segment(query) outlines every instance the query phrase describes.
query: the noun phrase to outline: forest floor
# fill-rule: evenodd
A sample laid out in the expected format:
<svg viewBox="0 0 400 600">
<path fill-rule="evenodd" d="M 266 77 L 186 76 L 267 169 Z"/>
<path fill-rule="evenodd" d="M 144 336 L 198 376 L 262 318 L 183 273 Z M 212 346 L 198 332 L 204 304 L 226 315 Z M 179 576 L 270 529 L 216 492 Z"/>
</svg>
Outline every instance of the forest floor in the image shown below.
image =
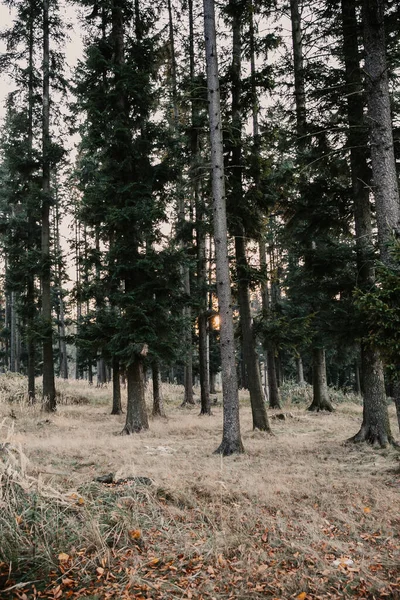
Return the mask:
<svg viewBox="0 0 400 600">
<path fill-rule="evenodd" d="M 1 375 L 0 380 L 0 486 L 0 597 L 8 599 L 64 598 L 107 599 L 177 599 L 216 600 L 269 598 L 306 600 L 400 598 L 400 467 L 398 450 L 343 443 L 361 426 L 362 407 L 354 396 L 340 396 L 334 414 L 305 412 L 311 391 L 287 387 L 283 411 L 269 411 L 274 436 L 252 430 L 248 396 L 241 394 L 241 427 L 246 454 L 226 458 L 213 454 L 222 438 L 222 406 L 217 403 L 211 417 L 198 417 L 199 407 L 180 408 L 183 392 L 179 386 L 164 386 L 168 419 L 151 419 L 149 432 L 121 437 L 125 416 L 110 416 L 111 389 L 90 388 L 85 384 L 57 382 L 61 390 L 58 412 L 49 416 L 23 401 L 24 379 Z M 94 478 L 112 473 L 119 484 L 97 483 Z M 393 433 L 398 437 L 394 408 L 390 405 Z M 152 480 L 135 480 L 128 477 L 146 477 Z"/>
</svg>

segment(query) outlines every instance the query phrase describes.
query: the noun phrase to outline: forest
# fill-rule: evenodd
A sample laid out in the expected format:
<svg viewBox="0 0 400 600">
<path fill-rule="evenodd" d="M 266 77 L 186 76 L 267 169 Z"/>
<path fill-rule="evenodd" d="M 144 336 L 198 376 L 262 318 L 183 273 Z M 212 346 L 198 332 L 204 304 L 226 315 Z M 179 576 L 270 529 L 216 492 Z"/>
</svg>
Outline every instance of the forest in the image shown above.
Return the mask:
<svg viewBox="0 0 400 600">
<path fill-rule="evenodd" d="M 152 0 L 1 0 L 8 21 L 0 29 L 0 72 L 5 101 L 0 136 L 0 497 L 0 547 L 0 597 L 13 598 L 299 598 L 396 598 L 400 591 L 398 521 L 398 436 L 400 424 L 400 202 L 398 180 L 400 165 L 400 6 L 396 0 Z M 72 45 L 83 46 L 77 60 L 70 57 Z"/>
</svg>

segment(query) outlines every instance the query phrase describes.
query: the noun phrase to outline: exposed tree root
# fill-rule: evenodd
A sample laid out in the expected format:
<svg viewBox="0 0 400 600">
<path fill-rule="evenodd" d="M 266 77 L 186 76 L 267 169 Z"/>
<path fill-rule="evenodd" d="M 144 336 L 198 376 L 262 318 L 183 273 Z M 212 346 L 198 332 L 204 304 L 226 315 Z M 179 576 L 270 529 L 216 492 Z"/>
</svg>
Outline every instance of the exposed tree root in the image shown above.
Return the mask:
<svg viewBox="0 0 400 600">
<path fill-rule="evenodd" d="M 138 427 L 125 425 L 124 429 L 120 432 L 120 435 L 130 435 L 135 433 L 139 433 L 147 428 L 142 427 Z"/>
<path fill-rule="evenodd" d="M 240 454 L 244 453 L 244 448 L 241 440 L 234 440 L 236 441 L 231 440 L 223 439 L 220 445 L 214 452 L 214 454 L 220 454 L 224 456 L 230 456 L 234 454 Z"/>
<path fill-rule="evenodd" d="M 328 412 L 334 412 L 334 408 L 330 401 L 323 401 L 322 403 L 318 404 L 317 404 L 313 402 L 307 409 L 308 411 L 315 412 L 325 411 Z"/>
<path fill-rule="evenodd" d="M 387 432 L 371 425 L 363 424 L 359 432 L 355 435 L 350 438 L 345 442 L 350 443 L 363 443 L 365 442 L 375 447 L 381 448 L 385 448 L 389 446 L 400 447 L 398 443 L 394 439 L 392 435 L 388 435 Z"/>
</svg>

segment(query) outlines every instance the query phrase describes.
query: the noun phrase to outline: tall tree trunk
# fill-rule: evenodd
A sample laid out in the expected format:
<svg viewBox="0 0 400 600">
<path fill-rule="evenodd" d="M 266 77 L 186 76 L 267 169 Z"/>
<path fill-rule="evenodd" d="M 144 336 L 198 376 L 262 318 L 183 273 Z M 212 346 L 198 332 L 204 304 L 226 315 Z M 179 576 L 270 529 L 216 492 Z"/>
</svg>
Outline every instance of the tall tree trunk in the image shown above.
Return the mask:
<svg viewBox="0 0 400 600">
<path fill-rule="evenodd" d="M 252 327 L 252 318 L 250 310 L 249 279 L 249 269 L 246 254 L 245 229 L 242 225 L 237 225 L 235 233 L 235 246 L 236 264 L 238 283 L 238 299 L 243 348 L 243 356 L 247 377 L 247 383 L 250 395 L 253 423 L 253 428 L 265 431 L 270 431 L 262 385 L 255 339 Z M 231 67 L 232 85 L 232 171 L 231 175 L 232 187 L 232 197 L 231 204 L 238 207 L 243 200 L 242 167 L 242 138 L 241 77 L 241 23 L 244 12 L 235 1 L 230 3 L 232 10 L 232 63 Z"/>
<path fill-rule="evenodd" d="M 48 412 L 56 411 L 56 396 L 54 374 L 52 318 L 51 283 L 50 233 L 50 205 L 51 201 L 50 180 L 50 64 L 49 37 L 49 7 L 48 0 L 43 0 L 43 94 L 42 149 L 43 168 L 42 173 L 42 189 L 43 193 L 42 208 L 42 223 L 41 240 L 42 262 L 42 304 L 43 338 L 43 393 L 44 409 Z"/>
<path fill-rule="evenodd" d="M 28 398 L 30 403 L 35 403 L 35 363 L 36 355 L 35 332 L 35 294 L 34 273 L 32 268 L 27 272 L 27 290 L 26 294 L 27 314 L 26 333 L 27 349 Z M 31 4 L 31 9 L 29 13 L 29 37 L 28 66 L 29 70 L 28 83 L 28 151 L 30 163 L 32 158 L 33 142 L 33 121 L 34 99 L 34 44 L 33 7 Z M 28 253 L 32 251 L 35 247 L 34 236 L 34 229 L 36 224 L 33 212 L 32 207 L 28 205 Z"/>
<path fill-rule="evenodd" d="M 152 363 L 152 373 L 153 395 L 153 408 L 152 412 L 153 416 L 159 416 L 165 418 L 166 416 L 164 406 L 164 402 L 162 393 L 161 380 L 161 376 L 159 363 L 156 358 Z"/>
<path fill-rule="evenodd" d="M 254 180 L 256 188 L 260 189 L 260 170 L 259 161 L 260 147 L 259 124 L 258 119 L 259 105 L 256 81 L 256 49 L 254 27 L 254 18 L 253 14 L 254 8 L 253 0 L 250 0 L 251 5 L 249 30 L 250 36 L 250 62 L 252 102 L 253 142 L 253 154 L 257 163 L 257 167 Z M 264 349 L 266 355 L 265 372 L 265 386 L 267 390 L 268 401 L 271 408 L 280 408 L 279 390 L 277 383 L 275 356 L 275 350 L 265 344 Z M 263 314 L 267 316 L 270 311 L 270 300 L 267 279 L 267 259 L 264 239 L 262 238 L 259 242 L 260 267 L 263 272 L 263 278 L 261 284 L 261 297 Z"/>
<path fill-rule="evenodd" d="M 145 400 L 145 381 L 143 367 L 143 358 L 140 356 L 135 356 L 132 363 L 127 368 L 127 413 L 125 426 L 121 434 L 125 434 L 129 435 L 149 428 L 147 412 Z"/>
<path fill-rule="evenodd" d="M 386 4 L 385 0 L 363 0 L 363 25 L 365 60 L 365 68 L 367 87 L 368 117 L 370 129 L 371 159 L 373 178 L 373 192 L 375 199 L 378 236 L 381 260 L 390 267 L 391 261 L 388 245 L 394 234 L 398 235 L 400 231 L 400 208 L 399 193 L 393 142 L 392 123 L 386 57 L 386 51 L 384 21 L 384 9 Z"/>
<path fill-rule="evenodd" d="M 191 307 L 188 303 L 183 310 L 183 316 L 185 327 L 185 340 L 184 344 L 185 352 L 184 375 L 184 399 L 182 405 L 190 404 L 194 404 L 193 389 L 193 352 L 192 329 L 192 314 Z M 174 33 L 173 17 L 171 0 L 168 0 L 169 34 L 169 41 L 171 56 L 171 88 L 173 116 L 173 128 L 176 132 L 179 122 L 179 111 L 177 93 L 177 84 Z M 180 233 L 183 231 L 186 222 L 185 199 L 182 182 L 179 176 L 178 181 L 178 229 Z M 189 266 L 185 264 L 182 269 L 183 290 L 186 298 L 190 299 L 190 275 Z M 187 242 L 182 240 L 183 249 L 187 247 Z"/>
<path fill-rule="evenodd" d="M 190 139 L 191 161 L 190 176 L 195 201 L 196 221 L 197 278 L 198 297 L 200 306 L 197 319 L 199 344 L 199 364 L 201 415 L 211 415 L 210 394 L 209 367 L 208 353 L 209 349 L 207 307 L 207 277 L 206 244 L 205 201 L 204 195 L 200 189 L 200 160 L 198 126 L 199 117 L 197 105 L 198 104 L 195 77 L 194 25 L 193 6 L 193 0 L 189 0 L 188 4 L 189 20 L 189 60 L 191 87 L 191 122 Z"/>
<path fill-rule="evenodd" d="M 343 53 L 345 61 L 347 109 L 349 130 L 348 137 L 348 144 L 350 148 L 350 158 L 354 207 L 358 276 L 358 286 L 362 289 L 369 289 L 374 283 L 375 277 L 373 261 L 373 243 L 369 192 L 370 172 L 368 165 L 368 137 L 364 119 L 363 102 L 363 81 L 360 66 L 360 56 L 358 44 L 358 27 L 355 0 L 342 0 Z M 384 382 L 379 352 L 369 345 L 362 343 L 360 359 L 363 401 L 364 405 L 362 427 L 353 439 L 355 441 L 369 441 L 376 442 L 391 437 L 390 431 L 383 432 L 389 423 Z M 376 419 L 381 419 L 380 425 Z"/>
<path fill-rule="evenodd" d="M 326 372 L 325 353 L 324 349 L 318 348 L 313 348 L 313 400 L 308 409 L 310 411 L 318 411 L 325 410 L 331 412 L 334 410 L 329 398 L 326 376 Z"/>
<path fill-rule="evenodd" d="M 386 54 L 384 19 L 384 13 L 386 2 L 382 0 L 363 0 L 363 27 L 365 58 L 365 68 L 367 84 L 368 114 L 370 129 L 371 157 L 373 180 L 373 193 L 375 198 L 376 214 L 378 230 L 378 238 L 381 260 L 387 266 L 392 266 L 392 260 L 389 250 L 388 245 L 394 235 L 399 236 L 400 232 L 400 205 L 399 192 L 393 141 L 393 137 Z M 385 419 L 382 423 L 380 435 L 381 440 L 393 441 L 390 428 L 383 432 L 384 422 L 388 425 L 389 421 Z M 397 415 L 400 424 L 400 405 L 396 402 Z M 400 378 L 400 374 L 398 370 L 395 377 Z M 396 388 L 400 385 L 397 381 Z"/>
<path fill-rule="evenodd" d="M 80 324 L 82 313 L 81 290 L 80 256 L 80 225 L 76 212 L 75 214 L 75 284 L 77 289 L 76 300 L 76 337 L 78 337 Z M 75 346 L 75 378 L 76 380 L 80 379 L 81 374 L 80 363 L 81 361 L 80 350 L 77 344 Z"/>
<path fill-rule="evenodd" d="M 203 0 L 204 12 L 204 25 L 207 71 L 211 156 L 214 236 L 216 256 L 217 288 L 219 308 L 222 372 L 223 398 L 223 436 L 222 441 L 216 452 L 226 456 L 244 451 L 240 433 L 239 404 L 235 359 L 235 350 L 230 277 L 227 241 L 227 227 L 222 130 L 216 37 L 214 0 Z"/>
<path fill-rule="evenodd" d="M 112 379 L 113 387 L 112 408 L 111 415 L 119 415 L 123 413 L 122 406 L 121 398 L 120 375 L 120 367 L 119 360 L 115 357 L 113 357 L 112 364 Z"/>
<path fill-rule="evenodd" d="M 59 308 L 58 313 L 59 343 L 59 355 L 60 377 L 64 379 L 68 379 L 68 363 L 66 343 L 65 317 L 64 304 L 64 300 L 62 292 L 62 252 L 60 240 L 59 222 L 60 220 L 58 198 L 56 195 L 55 208 L 55 215 L 54 232 L 56 252 L 56 284 L 58 296 L 58 304 Z"/>
</svg>

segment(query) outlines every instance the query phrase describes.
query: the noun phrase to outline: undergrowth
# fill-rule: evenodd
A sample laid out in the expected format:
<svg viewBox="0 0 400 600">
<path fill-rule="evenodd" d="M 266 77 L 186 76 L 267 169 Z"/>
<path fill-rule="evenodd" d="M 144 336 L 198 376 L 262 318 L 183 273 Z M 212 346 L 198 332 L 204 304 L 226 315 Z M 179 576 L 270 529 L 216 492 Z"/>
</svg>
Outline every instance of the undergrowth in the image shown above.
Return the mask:
<svg viewBox="0 0 400 600">
<path fill-rule="evenodd" d="M 111 389 L 59 381 L 62 398 L 57 413 L 48 418 L 22 399 L 0 399 L 0 596 L 9 599 L 76 598 L 129 600 L 133 598 L 218 600 L 264 598 L 324 600 L 347 598 L 397 598 L 400 590 L 398 516 L 398 457 L 395 450 L 376 451 L 364 446 L 344 446 L 345 430 L 358 427 L 362 409 L 357 399 L 336 400 L 337 410 L 333 415 L 311 414 L 305 410 L 310 400 L 310 386 L 285 385 L 280 392 L 292 418 L 273 422 L 274 437 L 252 430 L 248 398 L 242 391 L 242 433 L 247 454 L 223 460 L 212 453 L 221 437 L 221 405 L 213 406 L 213 417 L 198 418 L 198 410 L 180 408 L 183 389 L 179 386 L 164 386 L 169 419 L 152 421 L 149 432 L 127 438 L 118 435 L 125 416 L 110 417 Z M 95 477 L 112 471 L 127 479 L 119 484 L 100 484 Z M 152 485 L 138 485 L 130 475 L 146 475 L 153 481 Z"/>
</svg>

